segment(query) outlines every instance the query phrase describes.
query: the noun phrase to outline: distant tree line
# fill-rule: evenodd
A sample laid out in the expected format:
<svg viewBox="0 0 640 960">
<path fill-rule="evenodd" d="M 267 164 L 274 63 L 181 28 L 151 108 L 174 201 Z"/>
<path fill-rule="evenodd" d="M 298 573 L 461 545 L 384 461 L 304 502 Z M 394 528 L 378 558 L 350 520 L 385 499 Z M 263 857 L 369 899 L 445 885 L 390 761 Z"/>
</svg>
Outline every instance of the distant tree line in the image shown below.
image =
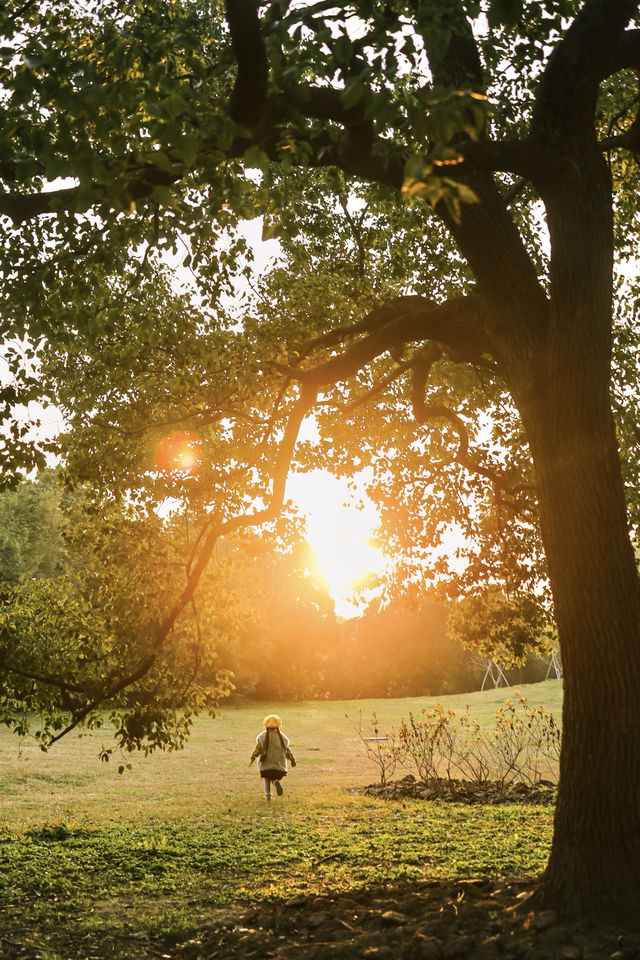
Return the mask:
<svg viewBox="0 0 640 960">
<path fill-rule="evenodd" d="M 247 623 L 221 652 L 222 663 L 233 673 L 234 697 L 248 700 L 345 699 L 395 697 L 434 696 L 467 692 L 479 689 L 487 671 L 487 658 L 467 648 L 447 631 L 447 608 L 432 602 L 415 611 L 393 608 L 378 612 L 365 613 L 362 617 L 341 621 L 333 615 L 309 608 L 293 597 L 289 607 L 269 610 L 270 604 Z M 549 667 L 531 651 L 520 665 L 501 668 L 510 683 L 528 683 L 546 679 Z"/>
</svg>

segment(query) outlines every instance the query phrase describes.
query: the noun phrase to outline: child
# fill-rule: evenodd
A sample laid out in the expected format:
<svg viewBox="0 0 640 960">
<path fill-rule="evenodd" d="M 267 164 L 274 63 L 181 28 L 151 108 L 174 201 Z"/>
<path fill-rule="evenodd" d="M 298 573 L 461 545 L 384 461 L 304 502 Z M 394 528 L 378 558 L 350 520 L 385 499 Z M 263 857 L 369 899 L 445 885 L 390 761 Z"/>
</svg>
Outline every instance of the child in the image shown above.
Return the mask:
<svg viewBox="0 0 640 960">
<path fill-rule="evenodd" d="M 289 747 L 289 740 L 280 730 L 282 723 L 281 719 L 275 715 L 266 716 L 263 722 L 265 730 L 256 737 L 256 745 L 251 756 L 250 765 L 257 757 L 259 773 L 263 780 L 266 801 L 271 801 L 271 782 L 275 784 L 276 793 L 280 796 L 284 793 L 280 781 L 287 773 L 287 758 L 291 763 L 292 767 L 296 767 L 296 760 Z"/>
</svg>

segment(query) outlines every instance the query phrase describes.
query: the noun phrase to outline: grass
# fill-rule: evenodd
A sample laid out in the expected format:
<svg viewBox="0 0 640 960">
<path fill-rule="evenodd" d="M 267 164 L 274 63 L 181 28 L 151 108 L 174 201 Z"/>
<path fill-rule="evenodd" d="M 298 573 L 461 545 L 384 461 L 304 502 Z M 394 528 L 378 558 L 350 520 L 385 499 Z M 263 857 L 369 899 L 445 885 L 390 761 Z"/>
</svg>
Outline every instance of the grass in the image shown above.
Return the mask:
<svg viewBox="0 0 640 960">
<path fill-rule="evenodd" d="M 374 781 L 377 773 L 365 757 L 344 712 L 357 721 L 359 707 L 366 719 L 375 706 L 383 726 L 396 723 L 410 711 L 435 702 L 423 698 L 372 702 L 269 704 L 269 711 L 279 712 L 300 764 L 285 780 L 285 797 L 267 806 L 262 798 L 261 782 L 248 760 L 264 711 L 255 705 L 223 709 L 221 719 L 197 721 L 190 745 L 182 752 L 134 759 L 134 770 L 119 776 L 116 764 L 101 764 L 97 757 L 105 732 L 62 742 L 46 755 L 29 743 L 19 747 L 8 732 L 0 734 L 0 897 L 5 906 L 0 933 L 25 951 L 14 956 L 70 957 L 101 954 L 109 940 L 186 934 L 230 903 L 293 895 L 297 892 L 339 890 L 407 878 L 537 874 L 544 866 L 551 834 L 551 810 L 535 806 L 473 807 L 412 801 L 387 802 L 348 793 L 349 788 Z M 509 692 L 502 690 L 440 699 L 445 706 L 463 710 L 468 701 L 475 716 L 487 723 Z M 522 689 L 532 705 L 543 703 L 559 718 L 561 683 L 550 681 Z"/>
</svg>

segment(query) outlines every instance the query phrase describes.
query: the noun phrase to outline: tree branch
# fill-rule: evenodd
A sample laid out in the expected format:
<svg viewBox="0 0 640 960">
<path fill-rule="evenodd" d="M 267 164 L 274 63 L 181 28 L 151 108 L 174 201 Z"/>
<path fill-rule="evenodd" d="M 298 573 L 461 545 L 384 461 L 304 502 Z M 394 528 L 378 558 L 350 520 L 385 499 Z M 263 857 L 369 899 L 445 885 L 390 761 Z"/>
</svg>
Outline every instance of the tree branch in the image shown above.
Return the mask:
<svg viewBox="0 0 640 960">
<path fill-rule="evenodd" d="M 259 21 L 257 0 L 225 0 L 226 16 L 237 65 L 237 76 L 230 100 L 230 113 L 232 118 L 242 126 L 253 129 L 261 125 L 264 119 L 268 82 L 268 63 Z"/>
<path fill-rule="evenodd" d="M 39 1 L 37 0 L 26 0 L 23 4 L 8 17 L 9 22 L 15 23 L 33 6 Z"/>
<path fill-rule="evenodd" d="M 411 342 L 434 340 L 451 350 L 458 359 L 476 360 L 483 352 L 490 352 L 490 344 L 485 323 L 485 304 L 480 296 L 471 295 L 454 299 L 438 305 L 420 296 L 400 297 L 371 311 L 359 324 L 360 329 L 373 331 L 364 338 L 351 345 L 345 352 L 330 359 L 314 368 L 288 367 L 286 371 L 292 379 L 296 379 L 318 390 L 350 377 L 364 365 L 392 348 Z M 352 333 L 356 324 L 347 331 Z"/>
<path fill-rule="evenodd" d="M 600 149 L 607 152 L 613 149 L 625 148 L 635 153 L 640 153 L 640 95 L 636 94 L 635 101 L 637 105 L 635 118 L 628 127 L 622 134 L 610 135 L 599 142 Z M 625 109 L 620 111 L 612 120 L 609 129 L 609 133 L 616 122 L 622 118 L 629 111 L 628 105 Z M 640 68 L 635 72 L 640 76 Z"/>
<path fill-rule="evenodd" d="M 444 419 L 450 424 L 458 436 L 459 440 L 459 447 L 455 454 L 450 459 L 441 463 L 439 467 L 448 466 L 453 463 L 458 463 L 471 473 L 480 475 L 491 481 L 494 489 L 507 493 L 513 494 L 529 488 L 522 485 L 513 485 L 507 482 L 503 474 L 481 462 L 470 453 L 470 445 L 468 431 L 466 425 L 460 416 L 448 407 L 441 405 L 426 405 L 423 401 L 413 408 L 414 417 L 418 423 L 424 424 L 431 420 Z"/>
<path fill-rule="evenodd" d="M 278 392 L 271 414 L 265 426 L 265 430 L 253 456 L 243 468 L 226 474 L 226 478 L 236 480 L 244 476 L 255 467 L 275 428 L 278 413 L 287 390 L 288 383 L 285 383 Z M 186 564 L 187 578 L 189 580 L 199 545 L 206 533 L 216 521 L 216 517 L 211 517 L 201 528 L 196 537 Z"/>
<path fill-rule="evenodd" d="M 151 196 L 156 186 L 170 187 L 179 183 L 192 168 L 188 169 L 180 159 L 174 159 L 171 171 L 161 170 L 151 163 L 144 165 L 132 162 L 129 169 L 123 171 L 121 164 L 114 163 L 113 181 L 107 184 L 93 184 L 89 191 L 76 186 L 35 193 L 0 192 L 0 216 L 5 215 L 17 225 L 43 215 L 73 211 L 81 212 L 101 204 L 113 207 L 115 198 L 114 185 L 118 184 L 117 196 L 124 196 L 137 202 Z M 383 148 L 380 155 L 373 150 L 361 152 L 346 151 L 325 132 L 311 137 L 306 130 L 302 135 L 306 141 L 309 151 L 308 164 L 318 168 L 337 166 L 353 176 L 387 185 L 399 190 L 403 182 L 404 159 L 398 154 L 389 156 L 389 146 L 383 141 L 375 141 Z M 255 139 L 244 136 L 235 137 L 230 144 L 223 144 L 209 137 L 203 138 L 198 148 L 198 158 L 204 162 L 207 157 L 213 157 L 217 165 L 222 154 L 228 159 L 242 158 L 248 148 L 257 142 L 271 160 L 277 163 L 282 162 L 281 131 L 276 123 L 277 115 L 270 130 L 257 133 Z M 71 168 L 68 175 L 73 178 L 75 171 Z"/>
<path fill-rule="evenodd" d="M 602 81 L 624 63 L 624 56 L 629 57 L 635 49 L 637 41 L 631 40 L 627 44 L 624 39 L 625 29 L 638 7 L 638 0 L 586 0 L 559 44 L 555 48 L 541 77 L 532 114 L 531 132 L 541 143 L 583 135 L 593 137 L 593 124 L 599 86 Z"/>
<path fill-rule="evenodd" d="M 379 395 L 390 385 L 406 372 L 420 365 L 426 364 L 429 369 L 442 355 L 442 350 L 435 344 L 431 344 L 419 354 L 400 364 L 389 374 L 381 379 L 373 388 L 344 407 L 342 413 L 346 415 Z"/>
<path fill-rule="evenodd" d="M 352 324 L 335 327 L 300 346 L 298 352 L 300 359 L 304 359 L 318 348 L 325 348 L 344 343 L 345 340 L 361 333 L 370 333 L 381 328 L 391 320 L 399 300 L 409 300 L 408 296 L 374 308 L 362 319 Z M 424 298 L 415 298 L 425 305 L 433 305 L 433 302 Z"/>
<path fill-rule="evenodd" d="M 486 138 L 475 140 L 466 140 L 456 144 L 455 148 L 464 159 L 458 164 L 447 165 L 447 175 L 456 178 L 475 171 L 500 172 L 508 172 L 528 177 L 535 168 L 535 153 L 537 145 L 528 140 L 506 140 L 494 141 Z"/>
<path fill-rule="evenodd" d="M 27 671 L 0 659 L 0 668 L 30 680 L 43 683 L 48 686 L 53 686 L 65 693 L 71 692 L 80 693 L 86 692 L 81 686 L 63 681 L 54 675 L 42 674 L 32 671 Z"/>
<path fill-rule="evenodd" d="M 225 521 L 213 521 L 204 536 L 197 539 L 201 544 L 187 577 L 187 583 L 180 597 L 163 621 L 158 624 L 153 641 L 154 651 L 141 660 L 134 671 L 118 679 L 81 708 L 72 712 L 72 721 L 48 742 L 51 746 L 78 726 L 93 711 L 145 676 L 153 666 L 177 619 L 186 606 L 193 602 L 195 590 L 219 539 L 240 529 L 263 524 L 276 518 L 283 506 L 288 473 L 302 422 L 315 403 L 317 393 L 313 388 L 303 385 L 288 419 L 278 450 L 272 475 L 272 491 L 268 505 L 262 510 L 233 517 Z M 62 683 L 55 678 L 36 676 L 17 670 L 13 670 L 31 679 L 37 679 L 63 689 Z"/>
<path fill-rule="evenodd" d="M 423 362 L 415 365 L 410 398 L 414 418 L 420 425 L 435 419 L 446 419 L 459 437 L 459 446 L 455 456 L 438 466 L 447 466 L 452 463 L 458 463 L 472 473 L 476 473 L 489 479 L 493 485 L 494 489 L 513 494 L 529 488 L 522 485 L 515 486 L 507 482 L 504 475 L 498 471 L 484 464 L 470 453 L 470 444 L 468 431 L 466 425 L 460 416 L 450 408 L 443 405 L 426 405 L 426 383 L 432 362 L 428 356 Z"/>
<path fill-rule="evenodd" d="M 65 728 L 49 741 L 49 746 L 54 744 L 74 729 L 92 712 L 102 704 L 114 698 L 119 693 L 136 682 L 147 674 L 155 662 L 156 655 L 155 653 L 141 660 L 136 670 L 115 682 L 111 687 L 104 691 L 87 705 L 76 713 L 73 713 L 73 719 Z"/>
<path fill-rule="evenodd" d="M 55 190 L 36 193 L 22 194 L 5 192 L 0 194 L 0 214 L 9 217 L 16 225 L 44 214 L 53 214 L 77 209 L 79 213 L 78 202 L 82 189 L 79 185 Z M 132 200 L 137 201 L 150 195 L 156 186 L 172 186 L 180 180 L 185 171 L 182 165 L 174 174 L 161 170 L 151 164 L 142 167 L 138 164 L 130 168 L 130 180 L 122 182 L 121 193 L 125 193 Z M 105 201 L 109 189 L 97 184 L 91 188 L 89 199 L 84 199 L 82 209 L 86 209 Z M 114 173 L 114 183 L 117 176 L 122 176 L 122 168 L 118 166 L 118 174 Z"/>
<path fill-rule="evenodd" d="M 214 522 L 202 540 L 202 544 L 193 560 L 186 586 L 177 602 L 157 628 L 154 644 L 156 649 L 160 649 L 182 610 L 190 603 L 205 568 L 219 539 L 241 529 L 266 523 L 276 518 L 283 505 L 288 473 L 302 422 L 314 405 L 318 391 L 311 386 L 304 384 L 300 391 L 299 397 L 291 412 L 279 445 L 272 476 L 272 492 L 268 506 L 254 513 L 240 515 L 225 521 L 221 520 Z"/>
<path fill-rule="evenodd" d="M 640 66 L 640 30 L 636 29 L 624 30 L 619 38 L 618 43 L 608 50 L 603 52 L 604 61 L 602 80 L 621 70 L 630 68 L 638 70 Z"/>
<path fill-rule="evenodd" d="M 362 223 L 369 204 L 366 204 L 357 221 L 353 217 L 348 207 L 347 199 L 341 194 L 339 199 L 340 205 L 351 231 L 352 237 L 356 246 L 358 257 L 356 275 L 360 281 L 364 276 L 367 256 L 367 252 L 362 235 Z"/>
<path fill-rule="evenodd" d="M 474 274 L 481 294 L 491 300 L 496 354 L 507 353 L 526 336 L 540 337 L 547 315 L 546 295 L 540 284 L 537 271 L 494 180 L 492 171 L 497 168 L 529 176 L 534 145 L 527 142 L 509 141 L 493 142 L 484 138 L 470 142 L 465 135 L 456 138 L 455 145 L 465 157 L 464 166 L 457 173 L 455 164 L 448 172 L 472 189 L 479 202 L 463 204 L 459 222 L 453 219 L 443 201 L 436 208 Z M 449 32 L 448 45 L 443 45 L 429 28 L 429 13 L 425 13 L 425 24 L 421 29 L 434 83 L 452 89 L 473 89 L 477 92 L 486 93 L 480 56 L 470 23 L 459 0 L 450 0 L 446 10 Z M 522 303 L 527 302 L 528 309 L 523 312 Z"/>
</svg>

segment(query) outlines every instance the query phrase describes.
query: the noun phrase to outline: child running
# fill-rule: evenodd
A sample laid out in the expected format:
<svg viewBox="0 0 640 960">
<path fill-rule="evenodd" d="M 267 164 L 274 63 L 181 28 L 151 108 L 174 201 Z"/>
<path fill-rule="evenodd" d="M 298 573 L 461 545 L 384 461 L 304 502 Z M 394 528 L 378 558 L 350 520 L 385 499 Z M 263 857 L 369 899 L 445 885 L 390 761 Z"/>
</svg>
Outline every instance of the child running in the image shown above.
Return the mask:
<svg viewBox="0 0 640 960">
<path fill-rule="evenodd" d="M 281 731 L 282 721 L 277 715 L 270 715 L 264 718 L 263 724 L 265 728 L 256 738 L 256 745 L 251 756 L 250 765 L 258 757 L 258 769 L 263 782 L 266 801 L 271 802 L 271 784 L 274 783 L 276 792 L 280 797 L 283 793 L 281 779 L 287 775 L 287 759 L 291 762 L 292 767 L 296 767 L 296 760 L 289 746 L 289 740 Z"/>
</svg>

